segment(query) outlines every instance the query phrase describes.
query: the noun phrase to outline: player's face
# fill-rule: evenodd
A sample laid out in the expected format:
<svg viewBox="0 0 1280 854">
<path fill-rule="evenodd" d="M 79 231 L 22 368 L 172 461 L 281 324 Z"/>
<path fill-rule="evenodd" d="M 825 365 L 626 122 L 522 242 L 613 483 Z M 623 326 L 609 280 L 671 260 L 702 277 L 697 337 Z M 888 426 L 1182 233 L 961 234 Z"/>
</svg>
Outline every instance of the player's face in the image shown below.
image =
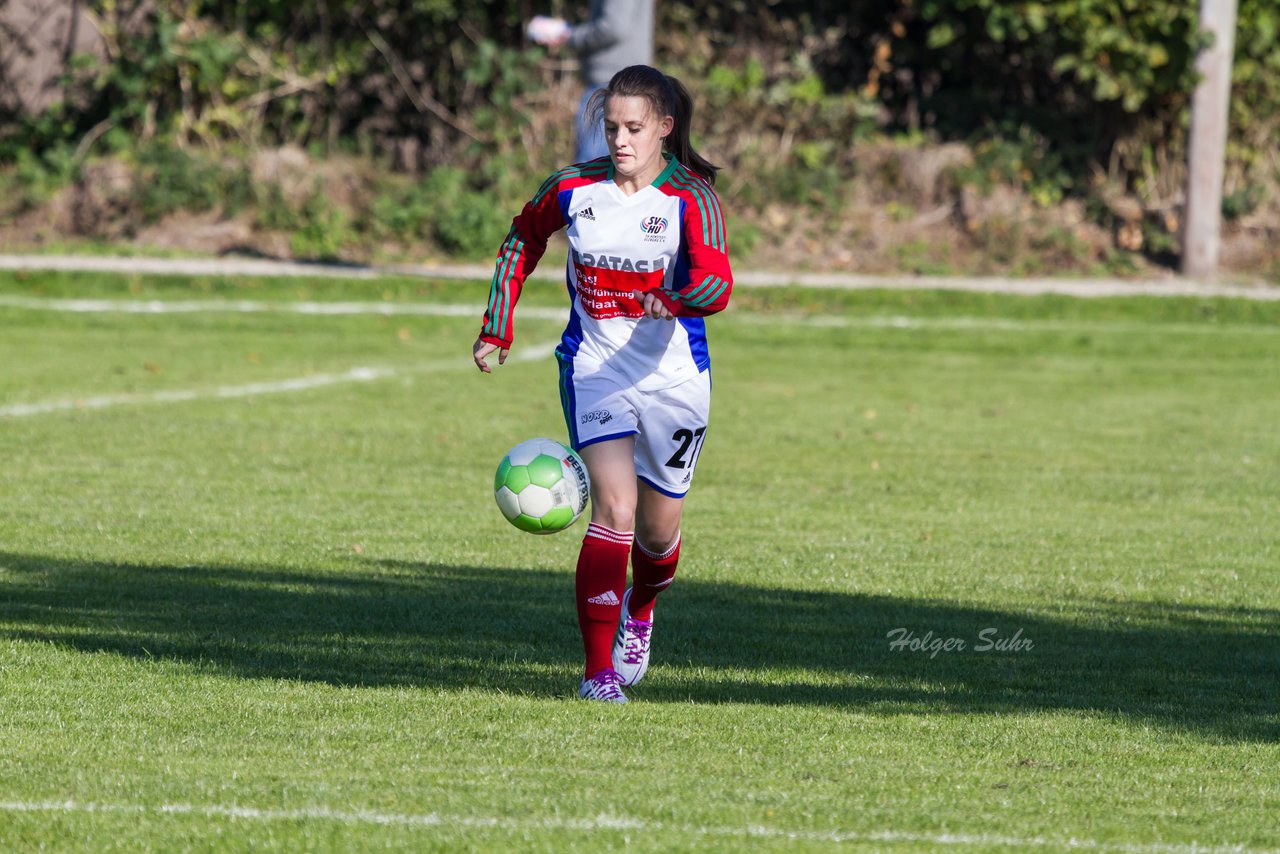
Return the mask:
<svg viewBox="0 0 1280 854">
<path fill-rule="evenodd" d="M 662 156 L 663 139 L 673 130 L 672 116 L 657 116 L 647 98 L 636 96 L 614 96 L 606 101 L 604 113 L 605 135 L 617 177 L 642 185 L 650 183 L 661 173 L 664 163 Z"/>
</svg>

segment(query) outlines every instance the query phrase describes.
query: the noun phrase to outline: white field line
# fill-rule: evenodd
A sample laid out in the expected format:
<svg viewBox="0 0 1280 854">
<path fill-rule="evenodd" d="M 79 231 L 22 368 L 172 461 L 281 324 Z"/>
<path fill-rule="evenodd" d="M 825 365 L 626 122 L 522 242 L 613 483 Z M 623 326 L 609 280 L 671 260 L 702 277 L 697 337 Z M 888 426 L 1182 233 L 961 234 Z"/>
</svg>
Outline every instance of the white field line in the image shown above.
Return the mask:
<svg viewBox="0 0 1280 854">
<path fill-rule="evenodd" d="M 302 391 L 340 384 L 368 382 L 392 377 L 467 368 L 474 369 L 474 364 L 463 359 L 447 359 L 404 368 L 378 367 L 357 367 L 341 373 L 317 374 L 281 380 L 199 390 L 193 389 L 164 390 L 146 393 L 89 396 L 81 398 L 51 400 L 0 407 L 0 418 L 15 418 L 67 411 L 94 410 L 120 406 L 184 402 L 207 399 L 232 399 Z M 520 361 L 536 361 L 547 357 L 554 351 L 557 341 L 524 347 L 508 358 Z"/>
<path fill-rule="evenodd" d="M 384 275 L 380 271 L 361 265 L 313 264 L 247 259 L 182 259 L 92 256 L 0 255 L 0 270 L 37 270 L 185 276 L 231 276 L 300 277 L 370 279 Z"/>
<path fill-rule="evenodd" d="M 848 316 L 806 315 L 791 313 L 770 314 L 741 312 L 724 315 L 745 323 L 780 326 L 795 325 L 817 328 L 984 331 L 1047 333 L 1152 334 L 1280 334 L 1280 325 L 1161 323 L 1141 324 L 1103 321 L 1031 320 L 958 316 L 954 317 L 918 317 L 899 315 Z"/>
<path fill-rule="evenodd" d="M 1280 326 L 1233 324 L 1154 323 L 1150 324 L 1114 323 L 1099 321 L 1022 320 L 1001 318 L 884 316 L 806 315 L 795 313 L 726 312 L 723 319 L 763 325 L 795 325 L 820 328 L 1042 332 L 1137 334 L 1215 334 L 1280 334 Z M 237 300 L 175 300 L 65 299 L 0 295 L 0 307 L 52 312 L 156 315 L 206 313 L 279 313 L 318 316 L 432 316 L 480 319 L 484 311 L 483 305 L 367 302 L 276 302 Z M 518 318 L 563 321 L 568 318 L 568 309 L 531 306 L 517 309 Z"/>
<path fill-rule="evenodd" d="M 241 300 L 173 300 L 62 299 L 0 295 L 0 307 L 70 313 L 114 313 L 155 315 L 201 313 L 277 313 L 322 316 L 376 315 L 381 316 L 437 316 L 474 318 L 478 324 L 484 313 L 484 306 L 452 304 L 361 302 L 274 302 Z M 565 320 L 568 315 L 567 309 L 528 307 L 519 310 L 520 316 L 534 319 Z"/>
<path fill-rule="evenodd" d="M 287 809 L 264 809 L 245 806 L 179 804 L 146 805 L 64 801 L 0 801 L 0 812 L 154 815 L 186 815 L 264 822 L 328 821 L 348 825 L 367 824 L 404 827 L 479 828 L 523 832 L 534 830 L 591 832 L 635 830 L 645 833 L 668 832 L 688 837 L 772 839 L 837 843 L 926 844 L 953 847 L 974 847 L 1053 848 L 1133 854 L 1273 854 L 1277 852 L 1232 845 L 1170 844 L 1166 843 L 1133 844 L 1113 843 L 1073 838 L 1020 837 L 986 834 L 944 833 L 935 834 L 891 831 L 795 830 L 756 825 L 734 826 L 706 826 L 667 824 L 606 815 L 584 818 L 563 817 L 527 818 L 496 816 L 443 815 L 438 813 L 405 814 L 358 810 L 336 810 L 326 807 Z"/>
<path fill-rule="evenodd" d="M 1200 283 L 1173 277 L 1142 280 L 936 276 L 875 276 L 846 273 L 815 273 L 745 270 L 735 275 L 735 284 L 746 287 L 769 286 L 795 286 L 842 289 L 947 290 L 1028 295 L 1057 294 L 1079 297 L 1149 296 L 1162 297 L 1228 297 L 1261 300 L 1280 300 L 1280 288 L 1265 285 Z M 493 277 L 493 264 L 437 265 L 358 265 L 320 264 L 233 258 L 197 259 L 79 256 L 0 255 L 0 270 L 45 270 L 159 275 L 293 277 L 373 279 L 388 276 L 487 281 Z M 533 279 L 564 281 L 564 266 L 550 263 L 535 271 Z"/>
</svg>

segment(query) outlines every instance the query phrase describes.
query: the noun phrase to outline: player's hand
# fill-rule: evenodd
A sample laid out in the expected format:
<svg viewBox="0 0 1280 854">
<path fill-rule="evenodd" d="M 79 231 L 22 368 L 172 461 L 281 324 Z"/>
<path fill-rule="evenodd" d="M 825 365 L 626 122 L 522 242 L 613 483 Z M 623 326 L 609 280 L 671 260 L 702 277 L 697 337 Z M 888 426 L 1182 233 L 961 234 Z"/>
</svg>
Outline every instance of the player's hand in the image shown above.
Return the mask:
<svg viewBox="0 0 1280 854">
<path fill-rule="evenodd" d="M 632 297 L 641 303 L 645 316 L 655 319 L 673 320 L 674 316 L 663 301 L 658 297 L 655 291 L 644 292 L 637 290 L 632 292 Z"/>
<path fill-rule="evenodd" d="M 473 347 L 473 358 L 479 370 L 485 373 L 491 373 L 491 369 L 484 358 L 496 350 L 499 352 L 498 361 L 499 365 L 505 364 L 510 348 L 501 348 L 478 337 Z"/>
</svg>

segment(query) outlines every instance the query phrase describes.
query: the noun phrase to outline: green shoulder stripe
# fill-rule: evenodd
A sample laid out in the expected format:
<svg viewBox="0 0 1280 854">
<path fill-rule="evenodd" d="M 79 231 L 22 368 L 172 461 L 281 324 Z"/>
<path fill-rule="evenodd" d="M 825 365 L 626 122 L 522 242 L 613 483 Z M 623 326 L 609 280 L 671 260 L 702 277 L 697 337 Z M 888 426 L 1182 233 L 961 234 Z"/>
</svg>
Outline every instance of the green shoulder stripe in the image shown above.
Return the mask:
<svg viewBox="0 0 1280 854">
<path fill-rule="evenodd" d="M 607 160 L 603 162 L 591 161 L 586 163 L 567 166 L 554 173 L 543 183 L 534 197 L 533 202 L 536 205 L 542 201 L 544 197 L 563 181 L 577 177 L 596 178 L 603 177 L 608 171 L 611 165 Z"/>
<path fill-rule="evenodd" d="M 716 232 L 714 224 L 714 209 L 706 187 L 698 182 L 686 171 L 682 169 L 670 177 L 670 182 L 674 187 L 683 190 L 692 195 L 698 206 L 700 218 L 703 224 L 703 241 L 709 245 L 714 245 L 714 239 Z"/>
<path fill-rule="evenodd" d="M 689 192 L 697 202 L 700 216 L 703 224 L 703 240 L 708 246 L 724 251 L 726 242 L 723 215 L 716 194 L 706 184 L 683 169 L 670 177 L 672 185 Z"/>
</svg>

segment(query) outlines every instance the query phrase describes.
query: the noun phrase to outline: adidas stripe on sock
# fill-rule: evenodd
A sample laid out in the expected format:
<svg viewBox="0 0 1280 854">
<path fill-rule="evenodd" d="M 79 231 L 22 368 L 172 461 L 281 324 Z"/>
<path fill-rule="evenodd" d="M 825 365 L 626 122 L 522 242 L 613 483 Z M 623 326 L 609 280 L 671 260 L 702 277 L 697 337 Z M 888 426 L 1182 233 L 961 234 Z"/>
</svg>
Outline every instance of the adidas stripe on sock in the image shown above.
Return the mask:
<svg viewBox="0 0 1280 854">
<path fill-rule="evenodd" d="M 585 674 L 588 679 L 601 671 L 612 667 L 612 642 L 621 612 L 621 598 L 625 588 L 628 561 L 634 536 L 632 532 L 620 532 L 592 522 L 584 538 L 578 560 L 575 578 L 575 595 L 586 660 Z"/>
</svg>

